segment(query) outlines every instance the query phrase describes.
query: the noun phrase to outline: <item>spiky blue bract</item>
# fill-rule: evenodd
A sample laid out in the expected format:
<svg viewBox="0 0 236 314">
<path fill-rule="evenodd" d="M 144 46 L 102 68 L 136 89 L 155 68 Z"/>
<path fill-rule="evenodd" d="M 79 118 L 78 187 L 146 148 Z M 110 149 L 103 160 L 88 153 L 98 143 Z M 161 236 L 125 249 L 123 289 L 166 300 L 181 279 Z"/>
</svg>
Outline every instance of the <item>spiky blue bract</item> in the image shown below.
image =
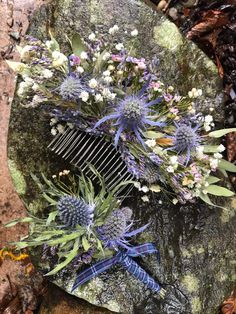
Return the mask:
<svg viewBox="0 0 236 314">
<path fill-rule="evenodd" d="M 116 105 L 115 110 L 112 114 L 106 116 L 101 119 L 96 123 L 94 128 L 96 128 L 108 120 L 112 119 L 116 120 L 114 124 L 117 128 L 114 142 L 116 147 L 117 147 L 121 133 L 125 131 L 129 131 L 133 132 L 136 136 L 137 140 L 145 147 L 145 144 L 141 136 L 147 125 L 152 126 L 156 126 L 161 127 L 165 124 L 161 122 L 154 121 L 150 115 L 152 111 L 149 107 L 158 103 L 163 99 L 157 98 L 156 100 L 149 102 L 146 97 L 143 97 L 143 91 L 137 95 L 127 96 Z"/>
<path fill-rule="evenodd" d="M 84 83 L 83 83 L 81 78 L 72 75 L 68 75 L 70 76 L 67 76 L 59 87 L 59 93 L 63 99 L 68 100 L 78 100 L 81 93 L 81 92 L 85 90 L 85 88 Z"/>
<path fill-rule="evenodd" d="M 201 138 L 197 131 L 199 129 L 199 125 L 196 125 L 193 129 L 190 125 L 186 124 L 177 124 L 176 122 L 176 130 L 174 136 L 170 137 L 173 139 L 173 147 L 169 148 L 171 150 L 175 150 L 179 154 L 184 153 L 188 154 L 186 156 L 186 165 L 189 161 L 191 156 L 191 151 L 197 147 L 201 144 Z"/>
<path fill-rule="evenodd" d="M 103 242 L 105 246 L 111 249 L 117 249 L 118 247 L 129 248 L 129 243 L 127 239 L 143 231 L 147 226 L 146 225 L 138 229 L 134 230 L 130 232 L 130 230 L 133 224 L 131 220 L 132 215 L 132 211 L 128 206 L 123 208 L 114 210 L 108 217 L 104 223 L 101 227 L 97 228 L 97 232 L 99 237 Z"/>
<path fill-rule="evenodd" d="M 94 212 L 94 206 L 92 205 L 87 204 L 83 199 L 79 199 L 76 197 L 70 195 L 66 195 L 61 197 L 58 202 L 57 205 L 58 210 L 60 219 L 66 225 L 64 226 L 70 228 L 74 228 L 78 225 L 87 227 L 92 224 L 93 220 Z"/>
</svg>

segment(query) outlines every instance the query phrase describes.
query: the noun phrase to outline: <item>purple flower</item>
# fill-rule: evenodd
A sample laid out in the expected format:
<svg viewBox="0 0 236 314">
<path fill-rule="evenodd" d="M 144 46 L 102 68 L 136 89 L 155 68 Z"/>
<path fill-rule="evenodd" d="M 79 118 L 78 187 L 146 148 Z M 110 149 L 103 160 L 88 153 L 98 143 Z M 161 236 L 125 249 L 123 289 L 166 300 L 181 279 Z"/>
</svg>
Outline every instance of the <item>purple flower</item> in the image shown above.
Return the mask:
<svg viewBox="0 0 236 314">
<path fill-rule="evenodd" d="M 72 55 L 71 54 L 69 58 L 70 62 L 71 67 L 72 66 L 78 65 L 82 62 L 81 61 L 80 57 L 73 54 Z"/>
<path fill-rule="evenodd" d="M 201 137 L 198 135 L 197 130 L 199 129 L 199 125 L 197 125 L 193 128 L 190 126 L 186 124 L 179 124 L 175 123 L 176 127 L 175 135 L 170 137 L 173 139 L 173 147 L 167 149 L 170 150 L 175 150 L 179 154 L 183 153 L 187 153 L 186 160 L 186 164 L 188 164 L 191 155 L 191 151 L 195 148 L 200 145 L 201 141 Z"/>
<path fill-rule="evenodd" d="M 117 120 L 114 125 L 118 127 L 115 137 L 115 146 L 117 147 L 120 136 L 123 131 L 129 131 L 134 132 L 137 138 L 145 148 L 145 144 L 141 136 L 142 132 L 146 130 L 146 125 L 154 126 L 158 126 L 160 127 L 165 125 L 164 123 L 151 120 L 152 117 L 150 115 L 152 111 L 149 107 L 153 105 L 157 104 L 161 102 L 162 98 L 160 97 L 152 101 L 147 102 L 147 98 L 143 96 L 144 92 L 149 84 L 149 81 L 148 85 L 143 87 L 143 88 L 138 95 L 127 96 L 116 105 L 115 110 L 112 114 L 106 116 L 101 119 L 96 123 L 94 128 L 96 128 L 108 120 L 113 119 Z"/>
<path fill-rule="evenodd" d="M 99 237 L 103 242 L 105 246 L 111 249 L 117 249 L 118 247 L 129 248 L 129 242 L 128 238 L 130 238 L 135 235 L 143 231 L 148 226 L 146 225 L 136 230 L 130 231 L 130 230 L 133 225 L 133 223 L 131 219 L 132 215 L 132 211 L 128 206 L 123 208 L 114 210 L 108 217 L 105 222 L 102 226 L 97 228 L 97 232 Z"/>
</svg>

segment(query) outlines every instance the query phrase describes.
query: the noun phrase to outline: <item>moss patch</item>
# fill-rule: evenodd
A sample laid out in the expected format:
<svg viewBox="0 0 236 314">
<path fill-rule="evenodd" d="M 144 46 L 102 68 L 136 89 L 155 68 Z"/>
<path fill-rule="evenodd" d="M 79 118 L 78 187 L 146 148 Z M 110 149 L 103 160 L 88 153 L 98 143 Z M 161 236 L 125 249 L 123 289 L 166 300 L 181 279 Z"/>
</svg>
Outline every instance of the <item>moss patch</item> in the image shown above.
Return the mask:
<svg viewBox="0 0 236 314">
<path fill-rule="evenodd" d="M 167 20 L 160 25 L 155 27 L 154 28 L 154 38 L 159 45 L 170 50 L 176 50 L 180 46 L 183 44 L 183 40 L 182 36 L 175 25 L 171 22 Z"/>
<path fill-rule="evenodd" d="M 182 280 L 182 283 L 185 287 L 189 293 L 197 292 L 199 288 L 199 282 L 198 278 L 191 274 L 188 274 L 184 276 Z"/>
<path fill-rule="evenodd" d="M 12 160 L 8 160 L 8 165 L 13 182 L 16 190 L 18 194 L 23 195 L 26 193 L 26 182 L 23 175 L 17 167 L 14 161 Z"/>
</svg>

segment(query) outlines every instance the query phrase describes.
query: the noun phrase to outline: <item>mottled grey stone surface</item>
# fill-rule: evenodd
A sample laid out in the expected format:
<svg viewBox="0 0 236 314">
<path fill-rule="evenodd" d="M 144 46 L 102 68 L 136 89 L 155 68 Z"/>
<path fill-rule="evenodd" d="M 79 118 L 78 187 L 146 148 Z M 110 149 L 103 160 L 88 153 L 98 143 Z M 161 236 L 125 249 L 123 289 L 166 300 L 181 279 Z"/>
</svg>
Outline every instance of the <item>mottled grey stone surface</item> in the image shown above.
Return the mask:
<svg viewBox="0 0 236 314">
<path fill-rule="evenodd" d="M 116 312 L 128 313 L 195 314 L 213 314 L 219 304 L 232 288 L 236 279 L 235 266 L 235 245 L 236 204 L 235 200 L 227 204 L 228 210 L 210 208 L 200 202 L 194 205 L 176 206 L 168 204 L 164 201 L 160 205 L 161 195 L 155 194 L 148 205 L 142 203 L 138 195 L 134 196 L 131 203 L 135 211 L 135 217 L 141 225 L 151 222 L 147 232 L 137 238 L 137 242 L 152 241 L 160 249 L 161 264 L 154 255 L 138 259 L 139 263 L 157 280 L 167 285 L 168 294 L 166 300 L 162 301 L 120 267 L 117 266 L 92 281 L 82 289 L 77 290 L 73 293 L 95 304 L 106 307 Z M 30 34 L 45 39 L 48 29 L 52 28 L 58 41 L 67 49 L 65 34 L 69 36 L 78 31 L 85 39 L 91 31 L 107 32 L 108 28 L 116 24 L 121 28 L 119 35 L 121 42 L 127 42 L 125 30 L 129 32 L 135 28 L 140 31 L 135 46 L 138 55 L 148 58 L 156 53 L 160 59 L 160 79 L 172 86 L 184 94 L 194 87 L 202 88 L 205 99 L 198 104 L 207 114 L 209 107 L 216 107 L 215 118 L 220 122 L 223 116 L 221 82 L 218 78 L 216 67 L 193 43 L 186 41 L 175 26 L 159 13 L 154 12 L 141 1 L 129 0 L 59 0 L 41 9 L 34 18 L 30 28 Z M 48 121 L 39 110 L 21 109 L 16 98 L 13 108 L 10 126 L 9 155 L 17 167 L 23 174 L 27 183 L 27 187 L 23 199 L 32 203 L 36 195 L 29 172 L 50 172 L 56 165 L 56 158 L 49 153 L 46 147 L 50 140 Z M 69 278 L 65 274 L 55 278 L 56 283 L 70 292 L 74 274 Z M 180 303 L 174 303 L 175 296 Z"/>
</svg>

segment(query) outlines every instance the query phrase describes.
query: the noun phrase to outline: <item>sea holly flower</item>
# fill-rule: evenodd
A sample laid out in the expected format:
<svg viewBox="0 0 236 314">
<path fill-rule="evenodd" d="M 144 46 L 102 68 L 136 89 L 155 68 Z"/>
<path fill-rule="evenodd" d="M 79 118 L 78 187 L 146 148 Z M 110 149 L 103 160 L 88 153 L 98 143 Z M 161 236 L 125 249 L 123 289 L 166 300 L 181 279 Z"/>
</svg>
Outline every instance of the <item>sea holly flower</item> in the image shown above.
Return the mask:
<svg viewBox="0 0 236 314">
<path fill-rule="evenodd" d="M 176 127 L 175 135 L 170 137 L 173 139 L 173 145 L 170 149 L 169 147 L 168 150 L 175 150 L 178 154 L 187 153 L 186 160 L 186 164 L 188 164 L 191 155 L 191 151 L 197 147 L 201 144 L 201 138 L 199 134 L 198 136 L 197 130 L 199 129 L 199 125 L 197 125 L 193 128 L 190 126 L 186 124 L 179 124 L 175 123 Z"/>
<path fill-rule="evenodd" d="M 57 205 L 58 210 L 60 219 L 65 225 L 65 227 L 70 228 L 74 228 L 78 225 L 87 227 L 91 225 L 93 221 L 95 205 L 93 203 L 92 205 L 88 204 L 82 199 L 69 195 L 66 195 L 61 197 L 58 202 Z"/>
<path fill-rule="evenodd" d="M 74 75 L 71 75 L 67 76 L 59 87 L 59 89 L 58 87 L 59 93 L 63 99 L 68 100 L 78 100 L 80 97 L 81 99 L 81 94 L 88 91 L 88 87 L 85 84 L 82 78 L 80 78 Z"/>
<path fill-rule="evenodd" d="M 156 104 L 160 103 L 162 99 L 160 97 L 152 101 L 147 101 L 148 98 L 142 97 L 144 92 L 142 91 L 137 95 L 127 96 L 116 105 L 115 111 L 111 114 L 106 116 L 101 119 L 95 124 L 94 128 L 96 128 L 108 120 L 112 119 L 116 120 L 115 126 L 118 126 L 118 129 L 116 133 L 114 141 L 116 147 L 117 147 L 120 136 L 123 131 L 129 131 L 134 132 L 138 140 L 145 148 L 145 143 L 141 137 L 141 133 L 146 130 L 146 125 L 162 127 L 166 124 L 161 122 L 151 120 L 152 117 L 150 115 L 152 111 L 149 107 Z"/>
<path fill-rule="evenodd" d="M 130 230 L 133 225 L 133 223 L 131 219 L 132 215 L 132 210 L 128 207 L 122 207 L 124 208 L 114 210 L 108 217 L 105 222 L 102 226 L 97 228 L 97 232 L 100 238 L 103 242 L 105 246 L 111 249 L 117 249 L 118 247 L 129 248 L 129 241 L 128 239 L 137 234 L 143 231 L 148 226 L 146 225 L 135 230 L 131 231 Z"/>
</svg>

